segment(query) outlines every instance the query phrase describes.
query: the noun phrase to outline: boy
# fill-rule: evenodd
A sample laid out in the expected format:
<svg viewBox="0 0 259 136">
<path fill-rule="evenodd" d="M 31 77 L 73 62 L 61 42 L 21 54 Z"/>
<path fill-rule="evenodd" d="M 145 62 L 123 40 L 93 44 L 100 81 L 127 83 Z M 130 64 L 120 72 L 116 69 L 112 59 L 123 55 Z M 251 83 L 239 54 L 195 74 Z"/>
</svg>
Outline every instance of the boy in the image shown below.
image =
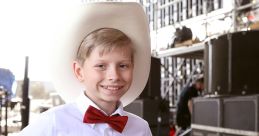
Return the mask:
<svg viewBox="0 0 259 136">
<path fill-rule="evenodd" d="M 65 69 L 72 64 L 74 74 L 79 82 L 83 85 L 84 91 L 80 92 L 78 97 L 75 102 L 56 107 L 40 115 L 39 119 L 23 129 L 18 136 L 111 136 L 152 136 L 151 132 L 147 122 L 139 117 L 123 110 L 123 106 L 125 106 L 131 102 L 140 94 L 144 87 L 148 78 L 150 62 L 150 44 L 148 26 L 145 15 L 141 6 L 135 3 L 106 2 L 102 3 L 92 3 L 83 8 L 85 15 L 80 16 L 80 24 L 76 25 L 80 28 L 75 28 L 75 34 L 70 37 L 75 37 L 76 40 L 72 42 L 64 41 L 67 45 L 66 49 L 60 48 L 63 53 L 59 59 L 67 59 L 72 61 L 59 61 L 53 62 L 61 69 Z M 56 87 L 66 93 L 62 96 L 68 101 L 71 101 L 79 89 L 67 90 L 68 86 L 73 83 L 69 76 L 61 75 L 67 73 L 59 72 L 55 77 L 59 77 L 59 81 L 54 82 Z M 73 45 L 79 42 L 78 46 Z M 61 81 L 66 81 L 63 85 Z M 52 61 L 59 60 L 54 58 Z M 72 53 L 73 59 L 70 58 Z"/>
</svg>

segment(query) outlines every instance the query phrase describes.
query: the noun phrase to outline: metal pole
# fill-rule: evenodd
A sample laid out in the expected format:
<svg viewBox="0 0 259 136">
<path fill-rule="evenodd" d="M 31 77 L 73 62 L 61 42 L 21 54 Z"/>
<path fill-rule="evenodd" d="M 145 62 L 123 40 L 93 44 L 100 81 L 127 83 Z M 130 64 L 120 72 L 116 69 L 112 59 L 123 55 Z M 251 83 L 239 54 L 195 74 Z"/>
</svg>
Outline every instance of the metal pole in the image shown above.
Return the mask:
<svg viewBox="0 0 259 136">
<path fill-rule="evenodd" d="M 8 134 L 8 127 L 7 129 L 8 125 L 8 101 L 9 103 L 8 98 L 8 94 L 6 90 L 5 95 L 5 100 L 4 98 L 5 106 L 5 134 L 4 132 L 5 136 L 9 135 Z"/>
<path fill-rule="evenodd" d="M 236 3 L 237 2 L 233 1 L 233 10 L 232 14 L 233 22 L 233 32 L 237 31 L 237 24 L 236 20 L 237 10 L 236 11 L 237 7 Z"/>
<path fill-rule="evenodd" d="M 2 122 L 2 113 L 3 103 L 3 99 L 1 94 L 0 96 L 0 107 L 1 105 L 0 110 L 0 122 Z M 2 133 L 2 127 L 0 123 L 0 136 Z M 0 86 L 0 90 L 1 92 L 4 91 L 3 88 L 3 86 Z"/>
<path fill-rule="evenodd" d="M 29 58 L 30 57 L 26 56 L 25 65 L 25 72 L 23 84 L 23 89 L 22 100 L 23 98 L 21 112 L 22 121 L 22 125 L 21 129 L 22 129 L 28 125 L 29 119 L 30 100 L 28 96 L 29 94 L 29 85 L 28 70 L 28 64 Z"/>
</svg>

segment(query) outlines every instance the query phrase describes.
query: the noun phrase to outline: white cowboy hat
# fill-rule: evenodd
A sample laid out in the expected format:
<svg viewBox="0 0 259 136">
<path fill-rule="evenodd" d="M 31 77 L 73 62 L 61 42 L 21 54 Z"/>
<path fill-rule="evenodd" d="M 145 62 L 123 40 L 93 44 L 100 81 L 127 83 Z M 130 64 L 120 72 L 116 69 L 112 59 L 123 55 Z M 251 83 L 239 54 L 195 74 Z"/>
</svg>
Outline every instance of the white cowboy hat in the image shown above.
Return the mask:
<svg viewBox="0 0 259 136">
<path fill-rule="evenodd" d="M 52 59 L 48 60 L 50 61 L 52 66 L 51 73 L 55 88 L 56 88 L 61 96 L 66 102 L 75 100 L 75 97 L 82 93 L 83 89 L 82 85 L 77 80 L 73 72 L 72 67 L 72 63 L 76 55 L 76 53 L 80 44 L 87 34 L 97 29 L 104 28 L 112 28 L 117 29 L 121 31 L 127 35 L 133 42 L 135 47 L 133 48 L 136 50 L 134 56 L 134 68 L 133 81 L 131 86 L 128 91 L 121 99 L 123 106 L 126 106 L 137 98 L 143 90 L 146 84 L 149 75 L 151 54 L 150 43 L 149 29 L 147 19 L 142 7 L 138 3 L 132 2 L 101 2 L 99 3 L 93 3 L 76 6 L 76 8 L 67 8 L 65 13 L 63 10 L 60 14 L 66 15 L 58 18 L 64 23 L 60 23 L 59 29 L 57 29 L 60 34 L 62 29 L 62 34 L 56 37 L 57 42 L 53 48 L 51 53 L 55 53 L 55 56 L 50 55 Z"/>
</svg>

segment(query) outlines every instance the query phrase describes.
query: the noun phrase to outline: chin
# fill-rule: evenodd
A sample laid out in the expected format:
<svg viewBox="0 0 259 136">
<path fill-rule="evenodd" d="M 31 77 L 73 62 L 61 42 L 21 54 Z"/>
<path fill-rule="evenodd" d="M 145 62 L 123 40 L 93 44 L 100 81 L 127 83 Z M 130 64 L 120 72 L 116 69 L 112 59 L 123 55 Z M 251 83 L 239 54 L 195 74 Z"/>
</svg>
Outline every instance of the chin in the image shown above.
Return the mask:
<svg viewBox="0 0 259 136">
<path fill-rule="evenodd" d="M 102 99 L 108 102 L 116 102 L 120 101 L 120 98 L 122 97 L 106 97 Z"/>
</svg>

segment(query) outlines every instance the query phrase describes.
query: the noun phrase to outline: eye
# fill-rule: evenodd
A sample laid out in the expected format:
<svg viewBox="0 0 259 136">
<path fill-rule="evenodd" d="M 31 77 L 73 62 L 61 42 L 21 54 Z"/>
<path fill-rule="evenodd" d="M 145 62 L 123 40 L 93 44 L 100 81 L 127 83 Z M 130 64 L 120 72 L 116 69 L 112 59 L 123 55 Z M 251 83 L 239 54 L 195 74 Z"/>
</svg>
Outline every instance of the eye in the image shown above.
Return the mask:
<svg viewBox="0 0 259 136">
<path fill-rule="evenodd" d="M 120 64 L 120 68 L 127 68 L 129 66 L 125 64 Z"/>
<path fill-rule="evenodd" d="M 94 66 L 96 69 L 101 70 L 105 70 L 106 68 L 107 67 L 103 64 L 98 64 Z"/>
<path fill-rule="evenodd" d="M 130 68 L 131 65 L 129 64 L 121 64 L 118 66 L 122 69 L 126 69 Z"/>
</svg>

